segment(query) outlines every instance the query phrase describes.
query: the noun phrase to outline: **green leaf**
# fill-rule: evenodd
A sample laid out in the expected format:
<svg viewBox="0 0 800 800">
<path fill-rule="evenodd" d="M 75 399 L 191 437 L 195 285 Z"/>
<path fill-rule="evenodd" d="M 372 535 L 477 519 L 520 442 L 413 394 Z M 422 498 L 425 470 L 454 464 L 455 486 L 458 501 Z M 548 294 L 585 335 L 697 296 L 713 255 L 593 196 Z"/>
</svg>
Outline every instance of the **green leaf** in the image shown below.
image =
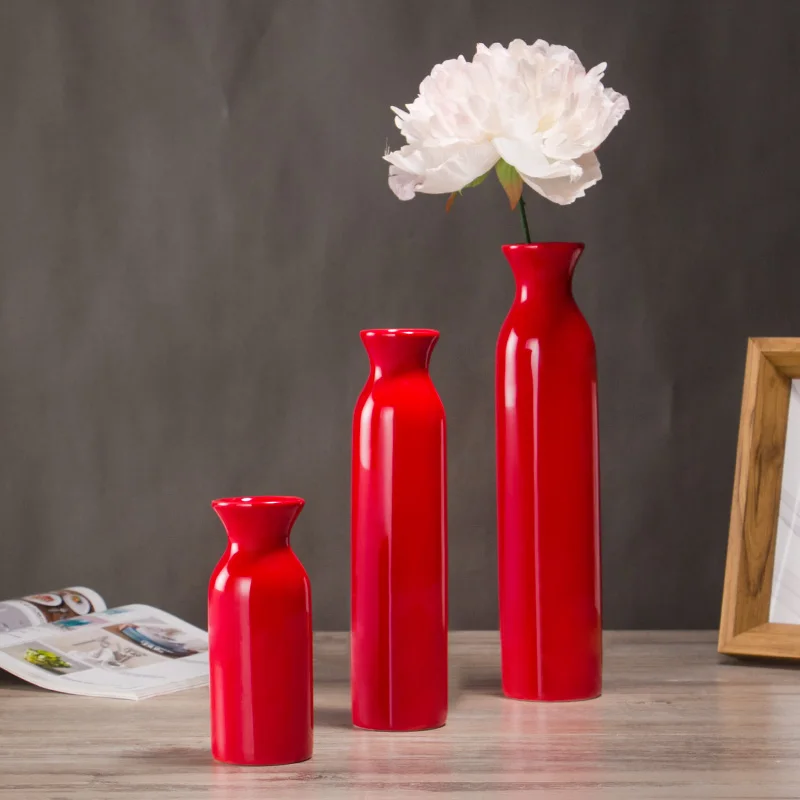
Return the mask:
<svg viewBox="0 0 800 800">
<path fill-rule="evenodd" d="M 485 173 L 464 186 L 462 189 L 452 193 L 447 200 L 445 208 L 446 212 L 450 211 L 457 195 L 461 195 L 464 189 L 475 187 L 481 184 L 487 177 L 491 173 L 491 169 Z"/>
<path fill-rule="evenodd" d="M 463 188 L 470 188 L 478 186 L 484 181 L 489 174 L 490 174 L 491 170 L 488 170 L 487 172 L 472 181 L 464 186 Z"/>
<path fill-rule="evenodd" d="M 509 199 L 511 210 L 515 209 L 521 196 L 523 188 L 523 181 L 517 170 L 502 159 L 497 162 L 495 169 L 498 179 L 505 191 Z"/>
</svg>

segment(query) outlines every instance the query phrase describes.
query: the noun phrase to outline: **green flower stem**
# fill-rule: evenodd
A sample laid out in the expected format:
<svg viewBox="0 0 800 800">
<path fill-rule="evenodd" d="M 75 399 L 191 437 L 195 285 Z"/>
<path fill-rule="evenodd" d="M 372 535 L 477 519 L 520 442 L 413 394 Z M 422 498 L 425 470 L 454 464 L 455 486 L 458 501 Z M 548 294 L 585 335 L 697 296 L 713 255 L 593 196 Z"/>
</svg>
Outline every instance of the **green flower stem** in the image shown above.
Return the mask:
<svg viewBox="0 0 800 800">
<path fill-rule="evenodd" d="M 525 236 L 526 243 L 531 244 L 531 238 L 525 208 L 525 202 L 522 196 L 520 196 L 518 203 L 520 211 L 522 222 L 523 229 Z"/>
</svg>

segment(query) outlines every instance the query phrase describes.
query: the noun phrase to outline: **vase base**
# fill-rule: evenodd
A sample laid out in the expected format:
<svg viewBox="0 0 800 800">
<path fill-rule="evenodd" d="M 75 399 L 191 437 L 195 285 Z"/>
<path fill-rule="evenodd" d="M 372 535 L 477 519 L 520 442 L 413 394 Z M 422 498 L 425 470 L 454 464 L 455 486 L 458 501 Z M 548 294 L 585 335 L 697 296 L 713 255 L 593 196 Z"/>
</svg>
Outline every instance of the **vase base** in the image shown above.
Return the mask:
<svg viewBox="0 0 800 800">
<path fill-rule="evenodd" d="M 249 761 L 234 759 L 229 759 L 213 755 L 213 759 L 219 763 L 232 766 L 251 767 L 272 767 L 285 766 L 298 763 L 302 763 L 312 758 L 312 752 L 307 755 L 289 760 L 265 761 Z"/>
<path fill-rule="evenodd" d="M 397 733 L 408 733 L 439 729 L 446 725 L 446 721 L 429 725 L 404 727 L 400 728 L 380 727 L 372 727 L 353 723 L 353 727 L 359 730 L 374 732 Z"/>
<path fill-rule="evenodd" d="M 558 697 L 536 696 L 532 696 L 517 694 L 512 694 L 504 689 L 503 692 L 504 697 L 511 700 L 535 703 L 567 703 L 587 701 L 599 698 L 602 694 L 601 690 L 594 693 L 576 696 Z"/>
</svg>

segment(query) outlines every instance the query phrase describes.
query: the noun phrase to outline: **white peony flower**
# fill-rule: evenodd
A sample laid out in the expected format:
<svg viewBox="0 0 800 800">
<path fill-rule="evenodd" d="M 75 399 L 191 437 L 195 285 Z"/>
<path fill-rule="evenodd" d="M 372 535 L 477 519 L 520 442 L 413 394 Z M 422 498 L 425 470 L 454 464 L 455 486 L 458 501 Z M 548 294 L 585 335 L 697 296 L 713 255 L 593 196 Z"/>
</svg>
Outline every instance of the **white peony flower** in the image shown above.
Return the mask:
<svg viewBox="0 0 800 800">
<path fill-rule="evenodd" d="M 539 40 L 532 45 L 516 39 L 508 46 L 479 44 L 472 62 L 461 57 L 438 64 L 422 82 L 418 98 L 404 110 L 395 108 L 396 124 L 408 143 L 401 149 L 384 155 L 389 164 L 389 186 L 401 200 L 411 199 L 415 193 L 455 193 L 483 176 L 502 160 L 519 172 L 518 190 L 510 189 L 503 175 L 514 170 L 497 170 L 514 207 L 524 182 L 547 199 L 560 204 L 571 203 L 602 178 L 595 151 L 629 108 L 628 98 L 602 85 L 605 62 L 586 72 L 576 54 L 568 48 Z"/>
</svg>

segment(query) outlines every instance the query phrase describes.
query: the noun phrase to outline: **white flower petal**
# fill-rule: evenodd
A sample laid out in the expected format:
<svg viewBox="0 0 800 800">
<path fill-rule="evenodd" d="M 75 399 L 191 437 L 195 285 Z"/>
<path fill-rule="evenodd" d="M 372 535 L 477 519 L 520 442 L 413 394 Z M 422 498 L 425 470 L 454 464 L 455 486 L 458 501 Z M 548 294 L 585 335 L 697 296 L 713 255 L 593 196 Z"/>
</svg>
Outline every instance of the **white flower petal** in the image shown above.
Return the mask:
<svg viewBox="0 0 800 800">
<path fill-rule="evenodd" d="M 499 154 L 505 161 L 522 173 L 534 178 L 550 178 L 580 175 L 581 170 L 571 161 L 551 161 L 547 158 L 542 149 L 542 136 L 535 136 L 526 142 L 502 138 L 496 138 L 493 143 Z"/>
<path fill-rule="evenodd" d="M 390 188 L 399 199 L 405 201 L 413 199 L 418 188 L 422 181 L 420 176 L 404 171 L 399 168 L 392 165 L 389 169 L 389 177 L 388 182 Z"/>
<path fill-rule="evenodd" d="M 386 153 L 384 156 L 384 160 L 404 171 L 415 174 L 421 174 L 425 167 L 425 163 L 422 155 L 419 149 L 407 144 L 399 150 Z"/>
<path fill-rule="evenodd" d="M 585 195 L 585 190 L 597 183 L 602 177 L 599 162 L 594 153 L 589 153 L 576 160 L 577 165 L 581 168 L 582 172 L 579 178 L 572 180 L 563 177 L 545 179 L 535 178 L 521 174 L 523 181 L 538 193 L 547 199 L 560 205 L 570 204 Z"/>
<path fill-rule="evenodd" d="M 498 160 L 498 154 L 490 142 L 467 147 L 425 148 L 415 148 L 407 146 L 384 157 L 396 170 L 390 169 L 390 185 L 399 198 L 398 189 L 407 195 L 409 185 L 413 185 L 413 191 L 432 194 L 449 193 L 463 189 L 466 185 L 487 172 Z M 412 175 L 418 179 L 415 183 L 405 175 Z"/>
<path fill-rule="evenodd" d="M 606 61 L 601 63 L 592 68 L 586 75 L 586 82 L 600 82 L 604 76 L 607 65 Z"/>
</svg>

